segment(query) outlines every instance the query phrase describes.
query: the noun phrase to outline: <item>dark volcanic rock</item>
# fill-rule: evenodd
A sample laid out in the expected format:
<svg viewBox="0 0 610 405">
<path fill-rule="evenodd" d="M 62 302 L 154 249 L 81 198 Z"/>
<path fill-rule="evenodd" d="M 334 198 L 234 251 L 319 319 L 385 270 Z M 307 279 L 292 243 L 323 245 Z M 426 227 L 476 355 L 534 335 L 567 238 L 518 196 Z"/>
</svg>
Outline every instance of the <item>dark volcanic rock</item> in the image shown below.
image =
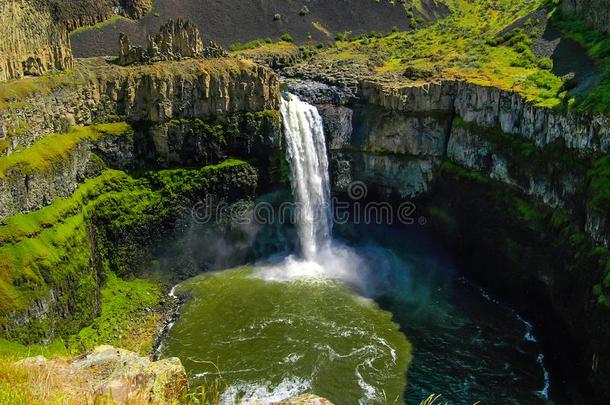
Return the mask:
<svg viewBox="0 0 610 405">
<path fill-rule="evenodd" d="M 285 83 L 289 92 L 296 95 L 302 100 L 311 104 L 324 104 L 345 105 L 355 98 L 355 95 L 351 89 L 328 85 L 318 82 L 306 80 L 287 80 Z"/>
</svg>

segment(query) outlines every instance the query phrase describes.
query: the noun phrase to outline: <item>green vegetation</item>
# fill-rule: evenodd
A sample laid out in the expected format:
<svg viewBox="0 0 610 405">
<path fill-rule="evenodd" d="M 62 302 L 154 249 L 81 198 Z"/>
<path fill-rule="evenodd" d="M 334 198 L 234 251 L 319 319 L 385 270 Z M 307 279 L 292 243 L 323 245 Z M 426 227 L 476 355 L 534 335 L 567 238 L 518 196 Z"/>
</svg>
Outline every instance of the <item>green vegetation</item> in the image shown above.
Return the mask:
<svg viewBox="0 0 610 405">
<path fill-rule="evenodd" d="M 588 175 L 590 182 L 588 199 L 589 207 L 595 210 L 602 216 L 607 216 L 610 211 L 610 156 L 607 155 L 600 158 L 593 163 L 593 167 L 589 170 Z"/>
<path fill-rule="evenodd" d="M 481 0 L 473 1 L 456 0 L 447 2 L 452 12 L 451 15 L 414 32 L 398 32 L 382 37 L 374 33 L 338 43 L 336 48 L 329 50 L 328 53 L 344 52 L 349 49 L 352 53 L 368 55 L 378 66 L 377 70 L 378 74 L 393 73 L 402 73 L 409 67 L 416 70 L 429 72 L 431 76 L 447 78 L 453 77 L 466 79 L 478 84 L 491 85 L 508 90 L 512 89 L 522 92 L 529 98 L 537 102 L 546 101 L 548 94 L 548 82 L 541 89 L 535 85 L 539 82 L 532 79 L 526 89 L 525 83 L 529 76 L 540 70 L 530 50 L 531 41 L 530 36 L 534 34 L 533 24 L 518 31 L 511 36 L 495 38 L 497 34 L 506 26 L 540 7 L 544 1 L 525 1 L 521 2 Z"/>
<path fill-rule="evenodd" d="M 563 35 L 576 41 L 586 48 L 590 56 L 595 60 L 597 65 L 602 71 L 601 76 L 598 83 L 594 85 L 591 89 L 581 94 L 574 94 L 570 102 L 571 107 L 580 111 L 591 111 L 600 112 L 610 116 L 610 37 L 607 35 L 594 30 L 581 20 L 577 19 L 573 16 L 562 14 L 558 8 L 553 11 L 551 22 Z"/>
<path fill-rule="evenodd" d="M 243 192 L 245 197 L 255 187 L 256 175 L 246 162 L 230 160 L 219 165 L 189 170 L 183 169 L 146 173 L 136 179 L 122 172 L 107 170 L 102 175 L 83 184 L 70 198 L 57 200 L 53 204 L 35 212 L 13 216 L 0 229 L 0 295 L 0 324 L 5 325 L 18 313 L 31 306 L 33 301 L 47 299 L 51 285 L 55 290 L 56 307 L 66 312 L 62 319 L 55 319 L 55 333 L 60 336 L 69 336 L 92 322 L 97 315 L 97 292 L 105 277 L 111 279 L 112 273 L 125 278 L 143 265 L 143 248 L 158 234 L 171 225 L 189 201 L 205 192 L 222 195 L 225 185 L 231 183 L 234 192 Z M 30 323 L 14 326 L 8 333 L 8 337 L 28 343 L 42 340 L 50 331 L 51 315 L 32 318 Z M 89 331 L 78 341 L 85 347 L 96 340 Z"/>
<path fill-rule="evenodd" d="M 258 39 L 254 40 L 244 43 L 237 43 L 229 45 L 229 50 L 233 52 L 241 51 L 246 50 L 258 48 L 266 44 L 273 44 L 273 38 L 266 38 L 264 39 Z"/>
<path fill-rule="evenodd" d="M 294 40 L 292 36 L 288 33 L 286 33 L 281 36 L 281 40 L 285 42 L 292 43 L 294 42 Z"/>
<path fill-rule="evenodd" d="M 46 136 L 32 146 L 20 152 L 17 152 L 5 157 L 0 157 L 0 179 L 10 170 L 18 170 L 23 173 L 28 173 L 46 171 L 53 167 L 54 164 L 66 158 L 69 154 L 73 152 L 78 145 L 84 141 L 96 141 L 103 137 L 108 136 L 116 137 L 123 136 L 133 136 L 133 131 L 129 124 L 122 122 L 118 123 L 102 124 L 83 127 L 77 127 L 73 128 L 66 134 L 61 134 Z"/>
<path fill-rule="evenodd" d="M 70 353 L 62 339 L 55 339 L 51 342 L 47 344 L 38 344 L 26 345 L 13 341 L 9 341 L 4 339 L 0 339 L 0 359 L 19 359 L 41 355 L 50 358 L 56 356 L 66 356 Z"/>
<path fill-rule="evenodd" d="M 143 279 L 124 280 L 109 272 L 106 282 L 101 290 L 101 314 L 94 319 L 92 324 L 82 329 L 78 333 L 68 339 L 68 347 L 74 352 L 82 352 L 90 350 L 101 344 L 109 344 L 146 355 L 152 351 L 161 315 L 159 313 L 163 296 L 162 285 L 154 281 Z"/>
<path fill-rule="evenodd" d="M 554 210 L 521 195 L 519 191 L 507 185 L 491 180 L 475 171 L 469 170 L 447 161 L 443 163 L 440 173 L 442 179 L 449 179 L 449 185 L 460 188 L 461 207 L 457 213 L 454 207 L 447 203 L 450 198 L 433 206 L 436 211 L 444 211 L 441 224 L 450 225 L 447 229 L 454 232 L 458 228 L 455 224 L 456 219 L 462 225 L 462 229 L 476 229 L 479 242 L 484 241 L 487 250 L 496 252 L 506 260 L 507 269 L 520 269 L 538 265 L 540 271 L 555 271 L 554 265 L 567 269 L 566 277 L 588 269 L 603 269 L 604 275 L 602 281 L 594 287 L 593 292 L 597 298 L 598 303 L 610 308 L 610 252 L 607 248 L 595 247 L 580 225 L 568 214 L 560 210 Z M 447 222 L 446 217 L 454 218 Z"/>
<path fill-rule="evenodd" d="M 105 20 L 94 25 L 90 26 L 89 25 L 80 27 L 70 32 L 70 36 L 75 35 L 91 30 L 99 30 L 104 28 L 104 27 L 116 25 L 119 21 L 120 22 L 134 23 L 134 21 L 126 17 L 116 14 Z M 159 15 L 154 15 L 157 16 Z"/>
<path fill-rule="evenodd" d="M 475 123 L 467 123 L 459 116 L 453 123 L 453 127 L 462 127 L 475 134 L 479 135 L 492 145 L 494 151 L 507 159 L 509 164 L 518 169 L 530 173 L 546 173 L 553 169 L 555 173 L 566 173 L 585 176 L 590 164 L 587 158 L 581 157 L 568 148 L 563 140 L 559 139 L 540 148 L 532 141 L 522 136 L 504 133 L 500 128 L 487 128 L 479 126 Z"/>
<path fill-rule="evenodd" d="M 89 82 L 92 76 L 90 71 L 82 69 L 76 69 L 69 71 L 50 73 L 40 77 L 27 77 L 22 79 L 0 82 L 0 110 L 11 108 L 20 108 L 23 104 L 22 100 L 33 95 L 38 94 L 44 95 L 50 93 L 54 90 L 59 88 L 79 85 Z"/>
<path fill-rule="evenodd" d="M 49 358 L 81 353 L 92 349 L 96 346 L 102 344 L 109 344 L 146 355 L 151 352 L 161 316 L 159 312 L 163 297 L 163 287 L 160 283 L 151 280 L 138 278 L 127 280 L 121 279 L 112 273 L 108 273 L 106 282 L 101 289 L 100 298 L 100 315 L 93 319 L 92 323 L 73 335 L 67 336 L 65 340 L 58 337 L 48 344 L 35 344 L 25 345 L 15 341 L 0 339 L 0 359 L 19 359 L 41 355 Z"/>
<path fill-rule="evenodd" d="M 42 370 L 33 370 L 20 365 L 15 364 L 11 358 L 4 358 L 0 357 L 0 403 L 14 405 L 64 405 L 74 403 L 73 401 L 69 401 L 65 393 L 61 388 L 66 386 L 64 380 Z"/>
<path fill-rule="evenodd" d="M 551 108 L 572 108 L 610 113 L 610 73 L 603 73 L 601 81 L 585 94 L 570 94 L 573 83 L 565 78 L 561 78 L 552 73 L 553 61 L 547 57 L 537 57 L 532 50 L 533 40 L 541 35 L 542 20 L 533 17 L 520 23 L 513 29 L 505 30 L 510 25 L 544 7 L 548 8 L 551 23 L 565 34 L 581 43 L 604 70 L 610 72 L 610 39 L 605 35 L 588 28 L 583 22 L 561 15 L 555 3 L 544 0 L 525 0 L 521 1 L 501 0 L 446 0 L 445 3 L 452 13 L 412 32 L 394 32 L 386 36 L 378 32 L 369 32 L 353 38 L 350 31 L 332 34 L 318 23 L 313 22 L 314 28 L 336 39 L 335 44 L 314 57 L 320 61 L 336 59 L 346 60 L 366 58 L 376 69 L 376 76 L 397 81 L 405 77 L 417 82 L 424 82 L 435 79 L 463 79 L 473 83 L 517 92 L 536 105 Z M 425 9 L 417 1 L 403 3 L 408 15 L 413 18 L 413 9 L 425 15 Z"/>
</svg>

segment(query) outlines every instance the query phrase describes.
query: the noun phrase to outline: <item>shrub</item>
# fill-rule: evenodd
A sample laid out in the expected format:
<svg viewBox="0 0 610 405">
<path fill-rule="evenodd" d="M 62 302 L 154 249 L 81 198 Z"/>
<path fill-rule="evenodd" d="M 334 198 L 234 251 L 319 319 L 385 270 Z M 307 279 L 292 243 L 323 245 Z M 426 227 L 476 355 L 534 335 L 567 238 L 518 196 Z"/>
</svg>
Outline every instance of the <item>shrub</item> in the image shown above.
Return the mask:
<svg viewBox="0 0 610 405">
<path fill-rule="evenodd" d="M 542 57 L 538 63 L 538 67 L 545 70 L 552 70 L 553 66 L 553 62 L 551 58 L 547 57 Z"/>
<path fill-rule="evenodd" d="M 290 43 L 294 42 L 294 38 L 288 33 L 286 33 L 281 36 L 281 40 L 286 42 L 290 42 Z"/>
</svg>

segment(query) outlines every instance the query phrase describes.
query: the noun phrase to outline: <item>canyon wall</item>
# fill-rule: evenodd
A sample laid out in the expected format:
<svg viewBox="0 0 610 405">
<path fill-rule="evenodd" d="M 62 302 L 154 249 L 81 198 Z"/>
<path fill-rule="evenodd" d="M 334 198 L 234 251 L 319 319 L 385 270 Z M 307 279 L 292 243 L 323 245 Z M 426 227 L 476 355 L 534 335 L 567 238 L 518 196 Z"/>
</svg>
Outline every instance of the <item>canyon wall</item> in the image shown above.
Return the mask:
<svg viewBox="0 0 610 405">
<path fill-rule="evenodd" d="M 378 184 L 386 193 L 397 192 L 403 198 L 414 198 L 431 187 L 435 167 L 439 166 L 443 159 L 448 159 L 466 168 L 478 171 L 490 178 L 506 184 L 552 208 L 559 208 L 569 213 L 586 212 L 587 231 L 592 239 L 608 248 L 610 239 L 609 219 L 599 208 L 587 204 L 587 169 L 597 160 L 608 154 L 610 147 L 610 120 L 600 114 L 586 114 L 555 111 L 533 105 L 514 93 L 462 82 L 444 81 L 425 85 L 394 88 L 367 82 L 361 84 L 361 99 L 351 109 L 320 107 L 332 135 L 331 148 L 342 156 L 359 152 L 359 161 L 390 160 L 400 157 L 411 159 L 409 166 L 419 166 L 416 184 L 411 181 L 412 171 L 405 172 L 400 176 L 389 174 L 372 176 L 381 179 L 403 178 L 402 185 Z M 367 169 L 357 162 L 351 165 L 337 158 L 341 169 L 336 178 L 344 185 L 349 183 L 349 176 L 361 171 L 366 176 Z M 398 170 L 389 163 L 382 166 L 389 171 Z M 353 130 L 347 130 L 342 121 L 348 120 Z"/>
<path fill-rule="evenodd" d="M 25 76 L 40 76 L 50 71 L 70 69 L 73 63 L 72 50 L 68 33 L 78 28 L 102 22 L 117 14 L 137 19 L 143 17 L 151 8 L 151 0 L 77 0 L 68 2 L 57 0 L 0 0 L 0 7 L 0 76 L 0 81 L 19 79 Z"/>
<path fill-rule="evenodd" d="M 57 24 L 49 10 L 32 2 L 24 0 L 1 0 L 0 5 L 0 50 L 0 81 L 20 78 L 26 75 L 33 75 L 38 76 L 55 69 L 62 70 L 72 67 L 72 54 L 67 29 Z"/>
<path fill-rule="evenodd" d="M 102 60 L 88 61 L 93 64 L 90 69 L 80 65 L 59 85 L 42 93 L 35 92 L 18 100 L 7 100 L 7 107 L 0 110 L 0 139 L 3 143 L 0 153 L 8 163 L 0 168 L 0 221 L 18 212 L 28 212 L 50 204 L 57 197 L 69 196 L 81 181 L 92 174 L 90 154 L 93 149 L 111 168 L 126 169 L 149 163 L 161 168 L 179 164 L 206 165 L 218 163 L 225 156 L 266 156 L 261 150 L 263 144 L 270 148 L 279 146 L 279 116 L 275 112 L 279 105 L 279 82 L 269 69 L 233 59 L 207 61 L 190 61 L 166 63 L 160 72 L 158 66 L 119 68 Z M 63 139 L 72 146 L 54 156 L 44 156 L 50 161 L 45 170 L 27 170 L 27 156 L 39 141 L 48 142 L 50 134 L 59 142 Z M 97 136 L 95 124 L 117 121 L 135 123 L 136 130 L 128 129 L 119 136 Z M 80 126 L 88 127 L 88 134 L 81 134 Z"/>
<path fill-rule="evenodd" d="M 324 121 L 332 157 L 332 176 L 335 193 L 349 197 L 349 185 L 356 181 L 365 182 L 372 201 L 415 201 L 419 214 L 428 220 L 428 230 L 436 230 L 464 266 L 464 271 L 487 288 L 497 293 L 542 325 L 541 338 L 551 353 L 561 353 L 562 359 L 546 358 L 553 365 L 569 363 L 571 369 L 577 368 L 589 387 L 596 387 L 594 395 L 608 396 L 603 382 L 610 373 L 606 363 L 610 355 L 605 343 L 610 335 L 607 296 L 607 270 L 610 266 L 610 209 L 606 198 L 610 141 L 610 120 L 601 114 L 580 114 L 537 107 L 516 94 L 495 88 L 448 80 L 424 85 L 393 86 L 363 81 L 356 96 L 346 100 L 339 89 L 288 81 L 289 89 L 307 98 L 307 89 L 313 87 L 308 101 L 317 104 Z"/>
<path fill-rule="evenodd" d="M 60 74 L 54 83 L 29 79 L 36 89 L 26 96 L 14 97 L 9 94 L 4 100 L 8 107 L 0 109 L 0 142 L 4 142 L 4 148 L 0 147 L 0 155 L 7 155 L 20 148 L 26 147 L 47 134 L 63 132 L 72 125 L 89 125 L 94 122 L 105 122 L 119 118 L 131 122 L 145 121 L 159 124 L 173 119 L 184 118 L 208 119 L 219 116 L 251 111 L 279 109 L 279 82 L 271 70 L 246 61 L 228 58 L 215 60 L 168 62 L 161 64 L 124 68 L 113 65 L 102 59 L 91 59 L 78 62 L 73 71 Z"/>
<path fill-rule="evenodd" d="M 277 181 L 282 160 L 279 111 L 279 82 L 270 70 L 247 62 L 226 58 L 211 60 L 191 60 L 130 67 L 113 66 L 103 59 L 79 61 L 73 70 L 48 77 L 30 78 L 4 83 L 0 107 L 2 151 L 0 158 L 0 273 L 0 336 L 26 343 L 46 341 L 58 336 L 67 336 L 88 325 L 100 312 L 100 289 L 109 271 L 121 277 L 132 275 L 148 263 L 148 247 L 175 229 L 186 229 L 195 206 L 202 202 L 211 209 L 217 204 L 252 199 L 258 188 Z M 137 169 L 139 176 L 131 176 L 124 171 Z"/>
</svg>

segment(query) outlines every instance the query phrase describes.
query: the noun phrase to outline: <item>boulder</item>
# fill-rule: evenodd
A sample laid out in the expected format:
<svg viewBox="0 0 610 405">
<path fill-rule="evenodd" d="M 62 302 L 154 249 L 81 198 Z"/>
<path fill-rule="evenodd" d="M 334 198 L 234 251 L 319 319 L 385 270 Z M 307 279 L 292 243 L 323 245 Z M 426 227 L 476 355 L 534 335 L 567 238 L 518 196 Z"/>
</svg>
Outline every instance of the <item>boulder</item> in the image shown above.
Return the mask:
<svg viewBox="0 0 610 405">
<path fill-rule="evenodd" d="M 98 346 L 90 353 L 83 357 L 70 362 L 60 359 L 48 360 L 42 356 L 27 358 L 17 363 L 28 368 L 44 369 L 45 374 L 53 375 L 54 379 L 64 381 L 66 389 L 61 392 L 72 400 L 83 401 L 83 403 L 96 403 L 100 400 L 109 400 L 117 404 L 182 403 L 188 391 L 188 384 L 185 370 L 178 358 L 169 358 L 154 362 L 133 352 L 111 346 Z"/>
</svg>

